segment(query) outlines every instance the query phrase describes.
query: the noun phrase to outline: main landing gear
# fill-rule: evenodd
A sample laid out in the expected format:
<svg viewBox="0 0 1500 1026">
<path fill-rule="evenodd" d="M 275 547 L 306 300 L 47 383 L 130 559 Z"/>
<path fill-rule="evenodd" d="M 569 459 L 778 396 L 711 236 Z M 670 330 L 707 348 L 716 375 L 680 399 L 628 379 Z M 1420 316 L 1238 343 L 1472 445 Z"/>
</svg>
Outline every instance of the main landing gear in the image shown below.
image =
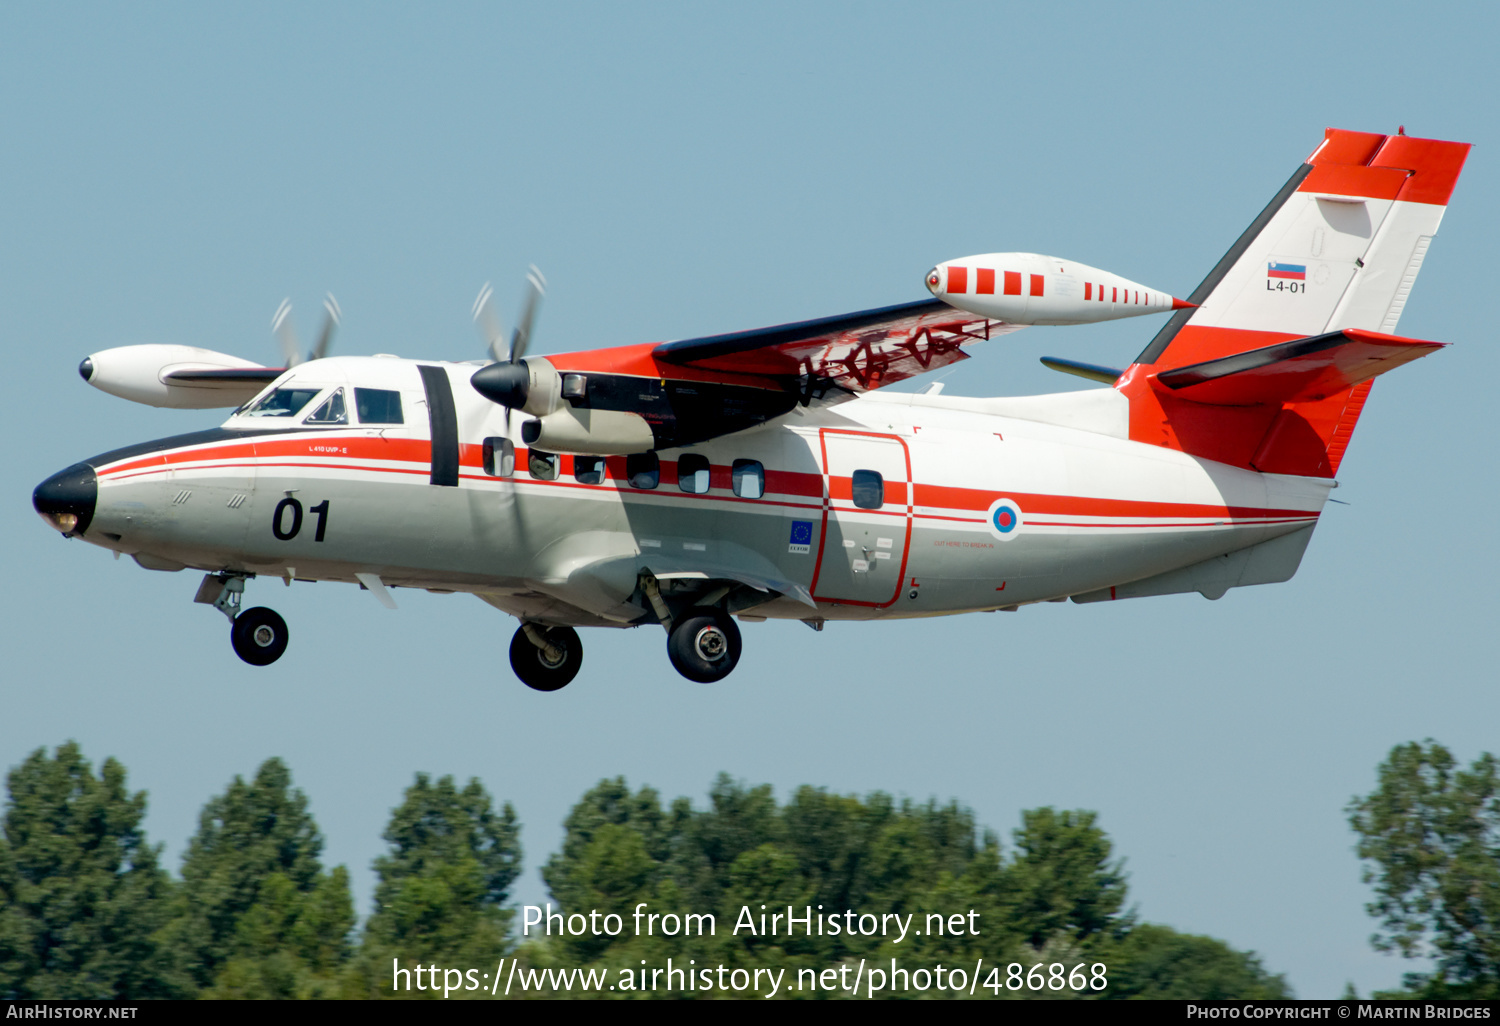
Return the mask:
<svg viewBox="0 0 1500 1026">
<path fill-rule="evenodd" d="M 668 655 L 673 666 L 681 675 L 695 682 L 710 683 L 723 679 L 734 669 L 742 650 L 742 641 L 738 627 L 730 616 L 714 608 L 697 607 L 687 610 L 673 625 L 668 636 Z"/>
<path fill-rule="evenodd" d="M 723 679 L 735 668 L 742 650 L 741 634 L 733 619 L 721 610 L 708 607 L 694 607 L 687 610 L 671 624 L 668 636 L 668 656 L 674 668 L 685 677 L 695 682 L 710 683 Z M 533 623 L 523 623 L 511 640 L 509 655 L 514 673 L 531 689 L 546 692 L 560 690 L 574 679 L 582 664 L 582 643 L 576 631 L 566 626 L 546 627 Z"/>
<path fill-rule="evenodd" d="M 512 668 L 521 681 L 534 690 L 549 692 L 563 688 L 576 676 L 582 664 L 582 644 L 576 632 L 570 627 L 563 626 L 547 628 L 531 623 L 523 623 L 513 637 L 509 652 Z"/>
<path fill-rule="evenodd" d="M 206 575 L 193 601 L 212 605 L 231 621 L 231 644 L 237 655 L 249 665 L 264 666 L 273 663 L 286 651 L 289 639 L 288 628 L 283 618 L 273 610 L 261 606 L 240 611 L 246 577 L 242 575 Z"/>
</svg>

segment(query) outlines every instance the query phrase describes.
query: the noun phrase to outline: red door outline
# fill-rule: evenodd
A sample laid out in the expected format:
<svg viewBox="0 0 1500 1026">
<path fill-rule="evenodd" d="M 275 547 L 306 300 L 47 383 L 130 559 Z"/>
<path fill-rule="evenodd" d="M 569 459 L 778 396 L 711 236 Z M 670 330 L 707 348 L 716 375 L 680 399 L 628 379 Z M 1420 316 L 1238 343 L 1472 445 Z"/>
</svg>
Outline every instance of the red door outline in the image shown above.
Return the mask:
<svg viewBox="0 0 1500 1026">
<path fill-rule="evenodd" d="M 906 576 L 913 525 L 913 503 L 915 487 L 913 483 L 910 450 L 903 438 L 895 434 L 847 429 L 821 428 L 819 434 L 823 479 L 823 514 L 816 565 L 810 590 L 815 601 L 881 608 L 889 607 L 899 598 Z M 883 602 L 865 601 L 843 597 L 819 595 L 818 589 L 823 567 L 830 515 L 835 510 L 831 493 L 833 480 L 829 467 L 827 440 L 829 434 L 856 436 L 895 441 L 901 446 L 906 471 L 904 484 L 906 492 L 903 512 L 859 509 L 850 503 L 837 507 L 838 511 L 904 517 L 905 527 L 900 565 L 891 597 Z"/>
</svg>

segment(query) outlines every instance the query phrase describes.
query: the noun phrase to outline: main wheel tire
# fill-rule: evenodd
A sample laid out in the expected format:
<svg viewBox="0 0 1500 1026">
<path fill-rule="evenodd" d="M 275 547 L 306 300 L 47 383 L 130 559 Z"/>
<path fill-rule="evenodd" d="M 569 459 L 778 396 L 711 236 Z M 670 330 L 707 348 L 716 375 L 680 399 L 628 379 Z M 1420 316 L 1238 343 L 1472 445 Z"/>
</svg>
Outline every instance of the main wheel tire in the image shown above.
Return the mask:
<svg viewBox="0 0 1500 1026">
<path fill-rule="evenodd" d="M 243 611 L 232 621 L 231 640 L 235 652 L 246 663 L 257 666 L 269 665 L 279 659 L 286 650 L 289 639 L 287 626 L 283 618 L 273 610 L 265 607 L 254 607 Z"/>
<path fill-rule="evenodd" d="M 702 683 L 710 683 L 723 679 L 734 669 L 742 650 L 741 636 L 737 626 L 731 617 L 715 609 L 695 608 L 687 611 L 674 626 L 668 638 L 668 654 L 674 668 L 687 679 Z"/>
<path fill-rule="evenodd" d="M 562 659 L 555 663 L 548 660 L 546 652 L 534 644 L 526 634 L 524 626 L 516 631 L 510 646 L 509 654 L 512 667 L 518 678 L 529 687 L 537 691 L 550 692 L 563 688 L 577 675 L 582 663 L 582 644 L 577 632 L 566 626 L 547 628 L 533 625 L 533 629 L 541 632 L 550 644 L 562 652 Z"/>
</svg>

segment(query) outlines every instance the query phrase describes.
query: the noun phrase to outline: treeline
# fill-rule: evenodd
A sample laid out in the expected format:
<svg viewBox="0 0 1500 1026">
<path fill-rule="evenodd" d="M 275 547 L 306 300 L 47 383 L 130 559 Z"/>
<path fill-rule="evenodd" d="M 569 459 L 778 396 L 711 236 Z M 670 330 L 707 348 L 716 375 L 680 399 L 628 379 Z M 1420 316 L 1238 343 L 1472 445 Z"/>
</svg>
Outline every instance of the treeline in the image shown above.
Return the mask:
<svg viewBox="0 0 1500 1026">
<path fill-rule="evenodd" d="M 0 848 L 0 997 L 11 999 L 112 998 L 325 998 L 432 997 L 437 990 L 392 992 L 393 967 L 435 966 L 491 972 L 503 957 L 534 969 L 592 967 L 610 971 L 684 963 L 822 971 L 857 959 L 899 959 L 907 965 L 1108 964 L 1108 987 L 1087 997 L 1272 998 L 1289 994 L 1283 979 L 1222 942 L 1138 921 L 1129 909 L 1123 868 L 1091 812 L 1026 811 L 1007 851 L 958 804 L 898 802 L 880 792 L 859 799 L 805 786 L 779 804 L 768 787 L 746 787 L 720 776 L 704 809 L 607 779 L 585 794 L 568 815 L 564 843 L 542 868 L 555 911 L 615 913 L 630 925 L 634 911 L 713 913 L 719 926 L 713 935 L 565 935 L 520 937 L 509 891 L 521 869 L 520 827 L 509 804 L 497 806 L 479 783 L 417 775 L 386 827 L 372 916 L 357 925 L 346 869 L 321 864 L 322 838 L 284 763 L 273 758 L 208 802 L 174 879 L 144 835 L 145 794 L 128 792 L 124 767 L 109 758 L 97 775 L 71 742 L 50 755 L 40 749 L 10 772 Z M 911 914 L 919 929 L 927 913 L 977 913 L 978 935 L 885 936 L 732 932 L 743 906 Z"/>
</svg>

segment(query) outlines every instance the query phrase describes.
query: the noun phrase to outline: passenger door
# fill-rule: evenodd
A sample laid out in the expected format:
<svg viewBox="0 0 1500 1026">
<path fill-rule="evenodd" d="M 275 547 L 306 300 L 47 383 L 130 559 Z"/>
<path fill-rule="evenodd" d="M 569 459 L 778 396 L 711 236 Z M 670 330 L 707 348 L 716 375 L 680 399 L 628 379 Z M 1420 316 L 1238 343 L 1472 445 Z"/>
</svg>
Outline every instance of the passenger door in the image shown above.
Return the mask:
<svg viewBox="0 0 1500 1026">
<path fill-rule="evenodd" d="M 820 433 L 824 483 L 823 531 L 812 591 L 817 600 L 883 607 L 895 601 L 901 590 L 911 536 L 912 511 L 909 450 L 899 436 L 844 429 L 823 429 Z"/>
</svg>

